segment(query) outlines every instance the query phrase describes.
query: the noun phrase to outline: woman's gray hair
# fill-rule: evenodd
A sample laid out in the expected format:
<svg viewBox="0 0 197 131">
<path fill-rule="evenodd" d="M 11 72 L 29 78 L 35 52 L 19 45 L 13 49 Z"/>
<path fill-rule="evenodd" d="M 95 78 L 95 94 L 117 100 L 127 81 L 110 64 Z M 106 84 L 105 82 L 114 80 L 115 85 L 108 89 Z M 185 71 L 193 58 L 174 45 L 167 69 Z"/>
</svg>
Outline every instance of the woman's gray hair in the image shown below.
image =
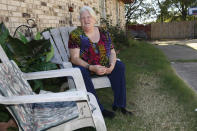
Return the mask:
<svg viewBox="0 0 197 131">
<path fill-rule="evenodd" d="M 88 6 L 83 6 L 80 10 L 79 15 L 80 13 L 79 19 L 81 16 L 81 15 L 84 11 L 88 11 L 92 17 L 96 20 L 97 18 L 95 11 L 90 7 Z"/>
</svg>

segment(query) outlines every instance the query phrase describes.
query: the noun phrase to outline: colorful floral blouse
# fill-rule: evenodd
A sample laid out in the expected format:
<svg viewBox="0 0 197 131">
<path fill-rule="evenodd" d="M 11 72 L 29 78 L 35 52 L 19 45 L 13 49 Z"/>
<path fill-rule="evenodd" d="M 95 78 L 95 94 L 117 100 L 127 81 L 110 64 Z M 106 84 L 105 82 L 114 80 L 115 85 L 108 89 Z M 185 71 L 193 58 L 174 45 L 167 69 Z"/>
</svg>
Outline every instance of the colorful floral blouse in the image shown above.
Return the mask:
<svg viewBox="0 0 197 131">
<path fill-rule="evenodd" d="M 108 32 L 103 28 L 99 28 L 100 35 L 100 39 L 98 43 L 94 43 L 90 41 L 90 40 L 86 35 L 84 31 L 83 31 L 81 27 L 78 27 L 78 28 L 71 32 L 70 36 L 69 37 L 68 47 L 71 48 L 80 48 L 80 57 L 85 61 L 92 65 L 98 65 L 109 66 L 109 58 L 111 50 L 112 49 L 114 48 L 113 43 L 112 45 L 111 39 Z"/>
</svg>

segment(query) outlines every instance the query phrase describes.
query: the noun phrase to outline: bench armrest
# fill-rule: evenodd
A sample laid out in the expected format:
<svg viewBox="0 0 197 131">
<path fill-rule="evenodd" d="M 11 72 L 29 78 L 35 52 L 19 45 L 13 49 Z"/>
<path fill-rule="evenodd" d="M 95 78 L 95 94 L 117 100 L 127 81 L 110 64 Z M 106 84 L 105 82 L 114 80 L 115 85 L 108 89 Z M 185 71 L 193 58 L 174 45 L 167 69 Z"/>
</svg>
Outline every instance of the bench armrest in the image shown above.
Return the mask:
<svg viewBox="0 0 197 131">
<path fill-rule="evenodd" d="M 52 63 L 60 65 L 60 68 L 72 68 L 72 63 L 71 62 L 67 62 L 57 61 L 51 61 Z"/>
<path fill-rule="evenodd" d="M 53 93 L 41 94 L 29 95 L 19 96 L 15 96 L 5 97 L 0 95 L 0 104 L 10 105 L 13 104 L 18 104 L 35 103 L 51 102 L 55 102 L 72 101 L 88 101 L 87 93 L 83 91 L 71 91 L 69 92 Z"/>
<path fill-rule="evenodd" d="M 63 68 L 72 68 L 72 63 L 70 62 L 63 62 L 62 64 Z"/>
<path fill-rule="evenodd" d="M 86 91 L 86 89 L 82 75 L 80 69 L 76 68 L 71 68 L 67 69 L 60 69 L 56 70 L 44 71 L 39 72 L 25 73 L 23 74 L 25 79 L 28 80 L 42 79 L 51 78 L 58 77 L 62 77 L 69 76 L 73 78 L 75 85 L 79 90 Z"/>
</svg>

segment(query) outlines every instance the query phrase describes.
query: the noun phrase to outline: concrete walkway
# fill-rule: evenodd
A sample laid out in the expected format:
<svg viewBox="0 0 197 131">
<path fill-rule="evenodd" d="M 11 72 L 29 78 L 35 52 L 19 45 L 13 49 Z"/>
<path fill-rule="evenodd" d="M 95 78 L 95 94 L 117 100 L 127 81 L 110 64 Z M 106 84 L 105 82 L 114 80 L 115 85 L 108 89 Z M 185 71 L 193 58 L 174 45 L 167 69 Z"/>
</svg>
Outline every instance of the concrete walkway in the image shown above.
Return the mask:
<svg viewBox="0 0 197 131">
<path fill-rule="evenodd" d="M 163 52 L 171 62 L 171 64 L 174 69 L 179 77 L 183 79 L 187 84 L 195 90 L 197 91 L 197 39 L 195 39 L 191 40 L 167 41 L 154 41 L 152 42 L 155 46 L 163 51 Z M 180 60 L 183 60 L 181 63 Z"/>
</svg>

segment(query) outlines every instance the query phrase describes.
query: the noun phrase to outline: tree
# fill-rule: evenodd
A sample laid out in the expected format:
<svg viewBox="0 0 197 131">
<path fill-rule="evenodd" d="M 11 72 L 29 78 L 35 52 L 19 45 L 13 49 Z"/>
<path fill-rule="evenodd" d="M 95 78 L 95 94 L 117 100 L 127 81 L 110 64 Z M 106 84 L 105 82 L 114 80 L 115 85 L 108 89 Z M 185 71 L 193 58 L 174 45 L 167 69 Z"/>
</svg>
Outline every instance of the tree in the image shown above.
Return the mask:
<svg viewBox="0 0 197 131">
<path fill-rule="evenodd" d="M 172 4 L 172 9 L 174 7 L 178 9 L 177 12 L 177 14 L 181 14 L 180 15 L 181 20 L 186 20 L 188 13 L 187 15 L 188 9 L 188 8 L 193 6 L 197 5 L 197 1 L 195 0 L 170 0 Z"/>
<path fill-rule="evenodd" d="M 147 3 L 147 1 L 143 0 L 134 0 L 134 3 L 130 4 L 126 4 L 125 6 L 126 16 L 125 14 L 126 19 L 126 23 L 130 23 L 130 22 L 134 23 L 138 23 L 135 21 L 141 19 L 141 21 L 142 21 L 147 18 L 150 18 L 152 14 L 156 13 L 155 12 L 155 9 L 153 7 L 151 3 Z"/>
<path fill-rule="evenodd" d="M 126 4 L 125 7 L 126 15 L 126 20 L 127 24 L 130 23 L 139 23 L 139 21 L 142 23 L 150 22 L 154 20 L 155 20 L 158 22 L 164 22 L 177 21 L 190 20 L 194 19 L 194 16 L 188 16 L 188 8 L 197 6 L 197 0 L 137 0 L 132 4 Z"/>
<path fill-rule="evenodd" d="M 160 9 L 160 13 L 157 17 L 157 21 L 159 22 L 170 21 L 183 21 L 191 19 L 192 18 L 188 16 L 188 8 L 190 7 L 197 6 L 197 1 L 195 0 L 166 0 L 162 2 L 161 2 L 158 0 L 157 1 Z"/>
<path fill-rule="evenodd" d="M 170 5 L 170 4 L 168 0 L 164 1 L 157 0 L 157 3 L 160 10 L 159 11 L 158 10 L 157 21 L 164 22 L 170 15 L 169 11 L 168 13 L 168 9 Z"/>
</svg>

